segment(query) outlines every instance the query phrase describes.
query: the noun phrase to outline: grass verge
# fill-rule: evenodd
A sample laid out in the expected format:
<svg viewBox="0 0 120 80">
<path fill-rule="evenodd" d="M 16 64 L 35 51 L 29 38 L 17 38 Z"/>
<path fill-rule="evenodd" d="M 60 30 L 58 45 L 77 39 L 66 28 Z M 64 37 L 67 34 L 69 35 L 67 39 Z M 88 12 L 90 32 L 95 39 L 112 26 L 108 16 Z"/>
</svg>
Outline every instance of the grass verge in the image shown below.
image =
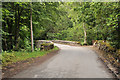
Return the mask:
<svg viewBox="0 0 120 80">
<path fill-rule="evenodd" d="M 53 49 L 46 51 L 41 51 L 27 52 L 13 52 L 15 51 L 11 52 L 7 53 L 7 52 L 2 53 L 2 67 L 4 67 L 13 63 L 15 63 L 19 61 L 23 61 L 28 59 L 31 58 L 40 57 L 45 55 L 51 52 L 59 49 L 59 48 L 55 46 Z"/>
</svg>

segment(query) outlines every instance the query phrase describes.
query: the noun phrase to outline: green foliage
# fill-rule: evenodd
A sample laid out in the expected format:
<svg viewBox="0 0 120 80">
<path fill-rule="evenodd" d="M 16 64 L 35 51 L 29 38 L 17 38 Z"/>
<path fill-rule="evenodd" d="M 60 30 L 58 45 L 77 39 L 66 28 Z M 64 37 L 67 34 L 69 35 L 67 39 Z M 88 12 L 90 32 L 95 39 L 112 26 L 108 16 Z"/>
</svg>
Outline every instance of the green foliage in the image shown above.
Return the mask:
<svg viewBox="0 0 120 80">
<path fill-rule="evenodd" d="M 14 53 L 15 52 L 9 53 L 4 52 L 6 53 L 2 54 L 2 65 L 4 65 L 2 66 L 7 65 L 12 63 L 12 59 L 16 57 Z M 5 63 L 7 64 L 4 64 Z"/>
<path fill-rule="evenodd" d="M 52 51 L 60 49 L 58 47 L 54 47 L 53 49 L 46 51 L 41 51 L 27 52 L 13 52 L 15 51 L 11 52 L 7 53 L 9 52 L 3 52 L 2 55 L 2 65 L 3 67 L 13 63 L 17 63 L 15 62 L 26 60 L 30 58 L 38 57 L 46 55 L 46 54 L 51 52 Z"/>
<path fill-rule="evenodd" d="M 2 29 L 4 33 L 2 35 L 2 46 L 3 50 L 19 50 L 20 48 L 24 48 L 24 39 L 26 39 L 26 37 L 30 36 L 29 32 L 28 31 L 30 30 L 28 26 L 29 26 L 29 12 L 28 14 L 29 10 L 29 3 L 20 2 L 22 3 L 14 2 L 5 2 L 7 3 L 3 3 L 2 8 L 3 8 L 2 11 Z"/>
<path fill-rule="evenodd" d="M 65 3 L 59 2 L 45 2 L 39 3 L 41 2 L 36 2 L 32 3 L 32 6 L 30 7 L 30 2 L 3 2 L 2 5 L 2 47 L 4 51 L 9 51 L 13 50 L 17 51 L 21 50 L 22 51 L 30 51 L 31 47 L 30 20 L 30 8 L 31 8 L 32 8 L 32 10 L 33 32 L 34 40 L 68 40 L 79 41 L 82 43 L 87 42 L 87 44 L 92 44 L 92 40 L 108 40 L 113 47 L 119 50 L 120 46 L 120 41 L 119 43 L 120 37 L 119 38 L 120 31 L 120 19 L 119 21 L 120 14 L 120 10 L 119 12 L 120 7 L 120 3 L 118 2 L 113 3 L 109 2 L 95 2 L 97 3 L 91 2 L 92 3 L 86 2 L 79 2 L 81 3 L 75 2 L 69 2 Z"/>
</svg>

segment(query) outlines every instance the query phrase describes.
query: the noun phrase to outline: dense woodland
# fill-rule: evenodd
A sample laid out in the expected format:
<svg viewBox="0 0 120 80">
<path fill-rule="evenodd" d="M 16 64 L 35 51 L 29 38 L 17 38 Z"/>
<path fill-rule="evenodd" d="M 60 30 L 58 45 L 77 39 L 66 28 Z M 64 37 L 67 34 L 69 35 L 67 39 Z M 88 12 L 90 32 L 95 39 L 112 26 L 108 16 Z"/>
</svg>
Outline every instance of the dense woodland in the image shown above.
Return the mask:
<svg viewBox="0 0 120 80">
<path fill-rule="evenodd" d="M 65 2 L 67 3 L 61 2 L 32 2 L 32 6 L 29 2 L 6 2 L 2 3 L 2 49 L 3 51 L 22 50 L 26 50 L 26 51 L 31 49 L 31 45 L 30 18 L 30 9 L 32 9 L 32 17 L 33 29 L 33 33 L 34 41 L 37 40 L 62 40 L 79 41 L 82 43 L 86 43 L 90 45 L 92 44 L 92 40 L 105 40 L 109 41 L 112 46 L 117 49 L 119 49 L 120 47 L 120 2 L 71 2 Z"/>
</svg>

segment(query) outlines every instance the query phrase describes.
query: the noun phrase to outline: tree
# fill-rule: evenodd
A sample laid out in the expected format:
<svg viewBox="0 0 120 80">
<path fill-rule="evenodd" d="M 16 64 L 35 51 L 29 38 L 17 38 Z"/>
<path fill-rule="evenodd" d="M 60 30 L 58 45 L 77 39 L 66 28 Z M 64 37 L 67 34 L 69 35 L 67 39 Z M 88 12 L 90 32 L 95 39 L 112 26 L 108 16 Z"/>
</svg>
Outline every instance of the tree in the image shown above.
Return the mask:
<svg viewBox="0 0 120 80">
<path fill-rule="evenodd" d="M 29 4 L 31 5 L 30 18 L 31 30 L 31 51 L 33 52 L 34 51 L 33 44 L 33 35 L 32 22 L 32 2 Z"/>
</svg>

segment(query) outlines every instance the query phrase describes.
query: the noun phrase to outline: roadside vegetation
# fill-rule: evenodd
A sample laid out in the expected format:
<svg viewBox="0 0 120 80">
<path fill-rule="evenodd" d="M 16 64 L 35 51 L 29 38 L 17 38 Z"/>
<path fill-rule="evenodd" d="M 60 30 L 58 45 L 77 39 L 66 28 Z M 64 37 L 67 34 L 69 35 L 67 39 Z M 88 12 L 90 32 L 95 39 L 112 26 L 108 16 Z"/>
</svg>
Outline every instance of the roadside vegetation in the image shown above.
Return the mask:
<svg viewBox="0 0 120 80">
<path fill-rule="evenodd" d="M 9 52 L 3 52 L 2 55 L 2 67 L 5 67 L 6 66 L 17 62 L 26 60 L 32 58 L 41 57 L 53 51 L 55 51 L 59 49 L 59 48 L 55 46 L 53 49 L 47 50 L 41 50 L 43 51 L 38 50 L 33 52 L 22 52 L 18 51 L 20 52 L 15 51 Z"/>
<path fill-rule="evenodd" d="M 0 69 L 2 69 L 2 63 L 1 65 L 2 58 L 2 54 L 0 54 Z"/>
</svg>

